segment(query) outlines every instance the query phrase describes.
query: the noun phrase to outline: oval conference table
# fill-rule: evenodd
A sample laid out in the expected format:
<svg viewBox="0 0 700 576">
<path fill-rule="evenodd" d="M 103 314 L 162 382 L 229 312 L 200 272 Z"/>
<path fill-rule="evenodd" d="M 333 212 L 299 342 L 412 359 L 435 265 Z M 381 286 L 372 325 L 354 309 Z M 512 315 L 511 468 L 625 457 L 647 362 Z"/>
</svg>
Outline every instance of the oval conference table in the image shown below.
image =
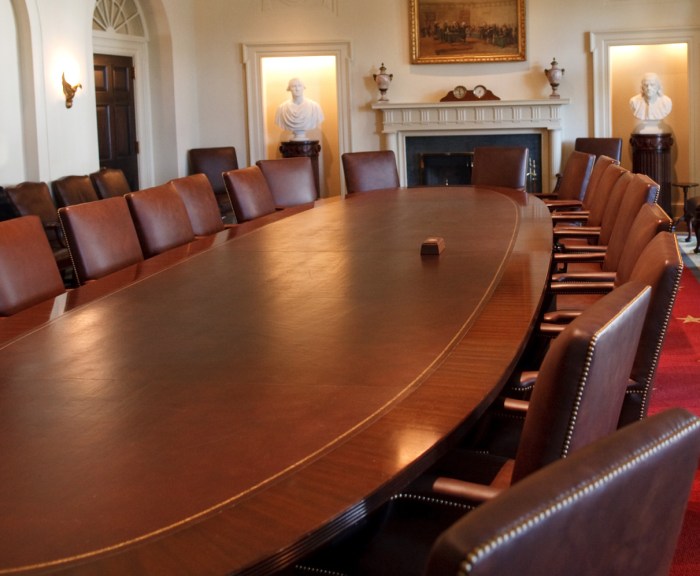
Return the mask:
<svg viewBox="0 0 700 576">
<path fill-rule="evenodd" d="M 407 484 L 457 441 L 499 392 L 522 351 L 542 301 L 551 255 L 551 219 L 542 202 L 524 193 L 475 187 L 426 188 L 382 190 L 346 199 L 319 201 L 315 207 L 247 232 L 224 232 L 188 257 L 132 267 L 127 283 L 123 271 L 68 293 L 70 304 L 40 321 L 32 310 L 0 321 L 0 574 L 268 574 L 288 565 L 351 525 Z M 421 242 L 433 235 L 445 239 L 441 255 L 420 255 Z"/>
</svg>

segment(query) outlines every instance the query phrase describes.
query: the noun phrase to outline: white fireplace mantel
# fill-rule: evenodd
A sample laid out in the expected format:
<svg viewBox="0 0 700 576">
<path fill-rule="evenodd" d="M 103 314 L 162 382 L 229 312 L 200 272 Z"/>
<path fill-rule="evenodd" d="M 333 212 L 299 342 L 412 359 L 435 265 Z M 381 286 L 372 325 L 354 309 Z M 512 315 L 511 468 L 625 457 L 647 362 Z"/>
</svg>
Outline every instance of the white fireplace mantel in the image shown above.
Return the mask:
<svg viewBox="0 0 700 576">
<path fill-rule="evenodd" d="M 569 103 L 569 99 L 528 100 L 413 103 L 375 102 L 371 108 L 380 112 L 384 147 L 396 153 L 402 185 L 406 183 L 406 136 L 484 134 L 542 133 L 543 159 L 542 174 L 549 174 L 550 190 L 554 185 L 561 161 L 561 108 Z"/>
</svg>

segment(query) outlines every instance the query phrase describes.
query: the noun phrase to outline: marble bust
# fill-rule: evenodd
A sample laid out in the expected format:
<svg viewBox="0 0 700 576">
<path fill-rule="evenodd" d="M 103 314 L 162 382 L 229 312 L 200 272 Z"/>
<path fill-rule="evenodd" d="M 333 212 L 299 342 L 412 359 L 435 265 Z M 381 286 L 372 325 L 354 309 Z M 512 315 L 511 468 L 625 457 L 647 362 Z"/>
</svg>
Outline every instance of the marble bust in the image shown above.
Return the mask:
<svg viewBox="0 0 700 576">
<path fill-rule="evenodd" d="M 648 73 L 643 76 L 640 86 L 640 93 L 632 97 L 629 102 L 630 108 L 633 114 L 640 122 L 634 129 L 634 133 L 659 133 L 667 131 L 661 121 L 671 112 L 672 106 L 672 102 L 670 98 L 663 94 L 661 82 L 657 74 L 653 73 Z"/>
<path fill-rule="evenodd" d="M 304 97 L 305 86 L 299 78 L 294 78 L 289 81 L 287 89 L 291 94 L 291 98 L 284 102 L 278 107 L 275 118 L 275 124 L 285 130 L 292 132 L 294 141 L 302 141 L 307 139 L 306 131 L 314 129 L 325 119 L 320 105 L 316 102 L 310 99 Z"/>
</svg>

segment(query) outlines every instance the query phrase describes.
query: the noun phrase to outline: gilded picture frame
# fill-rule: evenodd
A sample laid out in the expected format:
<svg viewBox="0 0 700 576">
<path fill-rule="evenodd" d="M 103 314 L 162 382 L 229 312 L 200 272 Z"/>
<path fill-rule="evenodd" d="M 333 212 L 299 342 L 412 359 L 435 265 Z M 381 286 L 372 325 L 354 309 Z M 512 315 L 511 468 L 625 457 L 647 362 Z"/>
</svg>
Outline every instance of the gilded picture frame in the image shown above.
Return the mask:
<svg viewBox="0 0 700 576">
<path fill-rule="evenodd" d="M 410 0 L 410 38 L 411 60 L 413 64 L 463 63 L 524 61 L 526 57 L 526 37 L 525 0 L 499 0 L 486 2 L 482 0 Z"/>
</svg>

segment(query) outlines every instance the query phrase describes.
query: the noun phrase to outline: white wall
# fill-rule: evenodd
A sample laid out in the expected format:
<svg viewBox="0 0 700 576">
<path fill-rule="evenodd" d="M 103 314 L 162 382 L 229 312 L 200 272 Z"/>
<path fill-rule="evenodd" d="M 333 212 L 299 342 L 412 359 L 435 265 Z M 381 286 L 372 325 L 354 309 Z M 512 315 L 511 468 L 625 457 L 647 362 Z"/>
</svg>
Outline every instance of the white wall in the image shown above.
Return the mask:
<svg viewBox="0 0 700 576">
<path fill-rule="evenodd" d="M 409 45 L 409 9 L 407 0 L 337 0 L 337 12 L 332 11 L 333 3 L 309 0 L 292 8 L 277 0 L 210 0 L 197 5 L 196 30 L 198 50 L 199 130 L 192 140 L 202 145 L 233 144 L 241 151 L 246 142 L 245 111 L 245 80 L 240 62 L 240 43 L 245 42 L 322 41 L 332 39 L 350 39 L 352 43 L 352 144 L 354 149 L 377 149 L 380 145 L 376 112 L 369 108 L 378 95 L 371 77 L 382 61 L 394 76 L 388 95 L 392 101 L 411 102 L 436 101 L 457 84 L 469 86 L 484 84 L 503 99 L 546 98 L 551 91 L 543 72 L 554 56 L 566 71 L 558 92 L 572 101 L 563 118 L 564 160 L 576 137 L 593 133 L 592 68 L 587 33 L 593 31 L 700 25 L 700 3 L 695 0 L 528 0 L 527 5 L 527 62 L 417 65 L 410 64 Z"/>
<path fill-rule="evenodd" d="M 395 102 L 435 102 L 456 84 L 483 84 L 503 99 L 546 98 L 550 90 L 543 72 L 554 56 L 566 71 L 558 92 L 572 100 L 563 117 L 564 160 L 576 137 L 593 133 L 592 57 L 588 49 L 588 31 L 632 30 L 700 25 L 700 2 L 694 0 L 529 0 L 527 4 L 527 58 L 525 62 L 411 65 L 409 53 L 409 0 L 309 0 L 292 3 L 281 0 L 140 0 L 148 22 L 155 168 L 153 177 L 156 183 L 186 173 L 186 151 L 195 146 L 235 145 L 242 165 L 247 163 L 246 89 L 240 44 L 248 42 L 350 41 L 352 46 L 351 79 L 351 125 L 352 149 L 379 149 L 378 116 L 369 106 L 378 96 L 371 76 L 383 61 L 394 78 L 388 96 Z M 40 164 L 40 177 L 48 180 L 70 173 L 84 173 L 97 167 L 97 149 L 91 64 L 90 17 L 94 0 L 8 0 L 28 6 L 33 44 L 40 49 L 32 60 L 46 89 L 36 101 L 45 108 L 44 121 L 39 113 L 36 130 L 38 156 L 42 158 L 42 143 L 46 146 L 46 161 Z M 74 57 L 85 76 L 73 110 L 66 110 L 59 94 L 60 77 L 55 77 L 54 63 L 61 50 Z M 25 157 L 22 171 L 15 168 L 21 157 L 0 161 L 0 185 L 30 173 L 34 158 Z M 0 54 L 2 70 L 13 70 L 15 55 L 4 50 Z M 15 122 L 3 123 L 2 130 L 11 133 L 11 142 L 23 136 Z M 12 72 L 7 89 L 16 94 L 22 93 Z M 689 166 L 700 166 L 700 158 L 695 158 Z M 0 0 L 0 5 L 7 12 L 7 0 Z"/>
</svg>

